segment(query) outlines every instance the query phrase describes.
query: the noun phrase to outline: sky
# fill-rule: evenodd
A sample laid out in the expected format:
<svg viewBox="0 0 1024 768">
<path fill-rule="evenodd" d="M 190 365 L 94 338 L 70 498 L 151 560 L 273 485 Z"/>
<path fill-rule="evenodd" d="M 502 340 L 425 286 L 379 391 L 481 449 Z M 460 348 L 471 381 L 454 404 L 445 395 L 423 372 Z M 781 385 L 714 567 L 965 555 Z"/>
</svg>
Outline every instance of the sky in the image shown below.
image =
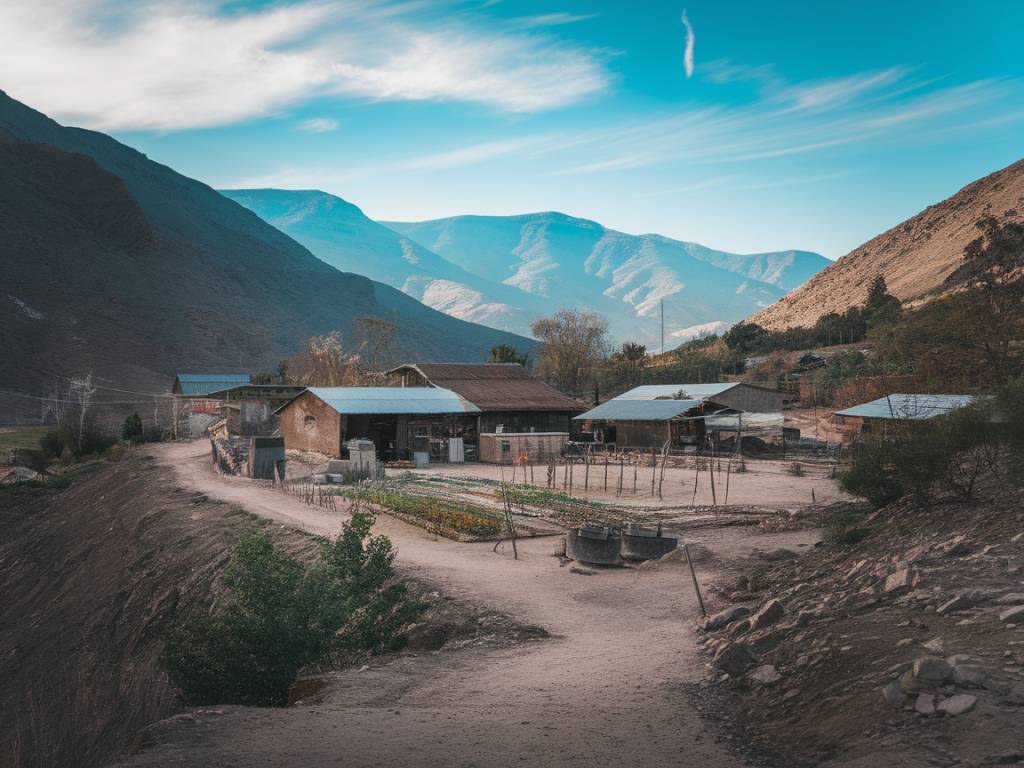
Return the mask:
<svg viewBox="0 0 1024 768">
<path fill-rule="evenodd" d="M 341 0 L 160 0 L 4 0 L 0 5 L 0 89 L 64 123 L 105 131 L 158 161 L 219 188 L 270 187 L 325 190 L 351 201 L 378 220 L 417 220 L 467 214 L 499 215 L 556 209 L 634 234 L 653 232 L 739 253 L 798 248 L 837 257 L 974 180 L 1024 157 L 1024 2 L 750 2 L 715 0 L 668 2 Z"/>
</svg>

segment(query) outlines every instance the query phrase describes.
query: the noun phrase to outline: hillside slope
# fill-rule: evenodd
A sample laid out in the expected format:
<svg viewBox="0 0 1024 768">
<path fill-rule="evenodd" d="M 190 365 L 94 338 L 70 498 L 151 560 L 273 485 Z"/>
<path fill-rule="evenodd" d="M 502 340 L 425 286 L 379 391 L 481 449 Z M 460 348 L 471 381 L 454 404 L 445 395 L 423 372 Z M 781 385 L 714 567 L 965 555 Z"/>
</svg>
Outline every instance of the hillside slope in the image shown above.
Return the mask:
<svg viewBox="0 0 1024 768">
<path fill-rule="evenodd" d="M 177 369 L 269 371 L 310 336 L 339 329 L 354 345 L 356 320 L 363 315 L 395 321 L 398 330 L 387 355 L 390 359 L 485 360 L 491 346 L 502 342 L 528 348 L 530 340 L 455 319 L 425 306 L 397 290 L 361 276 L 339 272 L 246 209 L 199 182 L 189 179 L 100 133 L 64 127 L 0 92 L 0 232 L 4 233 L 0 267 L 0 417 L 38 413 L 38 404 L 9 391 L 36 393 L 51 377 L 90 370 L 127 388 L 166 388 Z"/>
<path fill-rule="evenodd" d="M 829 312 L 839 312 L 864 302 L 872 279 L 881 273 L 885 278 L 890 292 L 905 301 L 918 301 L 937 294 L 946 280 L 963 262 L 964 248 L 979 235 L 976 223 L 987 214 L 1003 220 L 1024 220 L 1024 164 L 1022 160 L 968 185 L 952 196 L 867 242 L 834 263 L 777 303 L 753 315 L 750 320 L 770 329 L 813 325 L 817 318 Z"/>
<path fill-rule="evenodd" d="M 249 209 L 306 247 L 317 257 L 340 270 L 354 272 L 394 287 L 437 310 L 458 318 L 504 330 L 529 335 L 531 321 L 546 313 L 546 301 L 516 288 L 488 280 L 465 270 L 392 230 L 368 218 L 357 206 L 338 197 L 317 190 L 238 189 L 220 191 L 226 196 Z"/>
<path fill-rule="evenodd" d="M 772 303 L 829 263 L 817 254 L 795 251 L 749 255 L 731 254 L 657 235 L 630 235 L 605 228 L 596 222 L 550 212 L 512 216 L 465 216 L 414 223 L 384 222 L 391 228 L 472 273 L 557 302 L 561 306 L 575 306 L 599 312 L 609 320 L 613 336 L 658 346 L 660 303 L 664 299 L 666 344 L 728 324 Z"/>
</svg>

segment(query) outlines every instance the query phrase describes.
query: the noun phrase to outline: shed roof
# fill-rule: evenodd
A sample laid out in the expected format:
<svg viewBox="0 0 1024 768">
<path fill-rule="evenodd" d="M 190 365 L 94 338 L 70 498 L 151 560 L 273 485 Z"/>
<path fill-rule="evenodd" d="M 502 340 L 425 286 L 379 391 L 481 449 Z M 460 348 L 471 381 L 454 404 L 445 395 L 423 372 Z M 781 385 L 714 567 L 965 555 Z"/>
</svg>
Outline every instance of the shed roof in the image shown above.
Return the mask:
<svg viewBox="0 0 1024 768">
<path fill-rule="evenodd" d="M 181 393 L 186 396 L 201 396 L 220 391 L 240 385 L 247 385 L 251 383 L 251 378 L 249 374 L 205 374 L 177 373 L 176 378 L 176 384 Z"/>
<path fill-rule="evenodd" d="M 972 404 L 977 400 L 974 395 L 950 394 L 892 394 L 884 397 L 837 412 L 835 415 L 879 419 L 903 419 L 922 420 L 944 415 Z"/>
<path fill-rule="evenodd" d="M 416 363 L 399 366 L 388 373 L 409 369 L 417 372 L 432 385 L 454 391 L 477 406 L 482 411 L 579 411 L 584 407 L 547 384 L 537 379 L 524 367 L 515 363 Z"/>
<path fill-rule="evenodd" d="M 633 421 L 666 421 L 680 416 L 695 407 L 701 405 L 703 401 L 692 399 L 681 400 L 673 399 L 654 400 L 648 399 L 613 399 L 575 418 L 577 420 L 610 420 Z"/>
<path fill-rule="evenodd" d="M 740 385 L 740 382 L 722 382 L 718 383 L 644 385 L 636 387 L 618 396 L 612 400 L 655 400 L 661 398 L 674 398 L 681 392 L 686 396 L 693 399 L 702 400 L 712 397 Z"/>
<path fill-rule="evenodd" d="M 478 408 L 456 393 L 446 389 L 429 387 L 312 387 L 305 391 L 314 395 L 336 411 L 343 414 L 366 414 L 383 415 L 406 414 L 438 415 L 480 413 Z M 294 398 L 276 411 L 281 411 L 297 398 Z"/>
</svg>

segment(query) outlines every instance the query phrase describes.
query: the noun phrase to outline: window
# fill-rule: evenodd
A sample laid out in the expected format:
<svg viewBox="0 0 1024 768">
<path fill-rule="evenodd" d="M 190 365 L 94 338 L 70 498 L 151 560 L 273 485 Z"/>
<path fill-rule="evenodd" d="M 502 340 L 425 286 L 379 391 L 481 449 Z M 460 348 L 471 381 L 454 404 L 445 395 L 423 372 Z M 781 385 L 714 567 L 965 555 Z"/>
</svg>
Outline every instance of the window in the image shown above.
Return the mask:
<svg viewBox="0 0 1024 768">
<path fill-rule="evenodd" d="M 306 415 L 304 419 L 303 427 L 306 432 L 314 432 L 316 428 L 317 421 L 315 416 L 311 415 Z"/>
</svg>

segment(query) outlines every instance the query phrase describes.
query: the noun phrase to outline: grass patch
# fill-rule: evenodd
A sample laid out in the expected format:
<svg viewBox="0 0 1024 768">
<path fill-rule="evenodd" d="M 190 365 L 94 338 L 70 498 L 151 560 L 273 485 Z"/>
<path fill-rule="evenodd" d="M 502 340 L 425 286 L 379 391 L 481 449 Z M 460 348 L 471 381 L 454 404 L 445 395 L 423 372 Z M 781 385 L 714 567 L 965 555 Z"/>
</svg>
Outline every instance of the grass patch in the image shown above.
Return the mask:
<svg viewBox="0 0 1024 768">
<path fill-rule="evenodd" d="M 24 449 L 37 450 L 41 447 L 40 442 L 42 437 L 49 428 L 42 426 L 20 426 L 18 427 L 0 427 L 0 453 L 16 449 Z"/>
</svg>

